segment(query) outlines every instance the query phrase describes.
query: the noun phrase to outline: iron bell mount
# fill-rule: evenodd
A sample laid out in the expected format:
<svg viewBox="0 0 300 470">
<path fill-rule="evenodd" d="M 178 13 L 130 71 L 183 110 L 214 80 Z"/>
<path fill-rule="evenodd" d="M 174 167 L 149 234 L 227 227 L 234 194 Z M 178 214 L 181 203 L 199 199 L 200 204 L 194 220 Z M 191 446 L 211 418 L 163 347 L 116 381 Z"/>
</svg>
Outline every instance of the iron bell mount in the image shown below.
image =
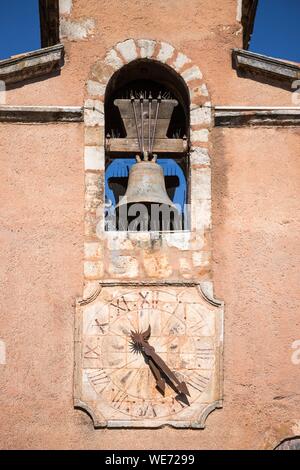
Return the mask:
<svg viewBox="0 0 300 470">
<path fill-rule="evenodd" d="M 141 92 L 137 95 L 130 94 L 130 98 L 123 99 L 119 98 L 114 100 L 114 104 L 118 107 L 126 133 L 126 137 L 120 137 L 111 130 L 111 134 L 106 134 L 106 152 L 113 154 L 116 152 L 137 153 L 144 156 L 147 150 L 149 157 L 152 157 L 153 152 L 162 154 L 163 153 L 181 154 L 187 150 L 188 144 L 185 135 L 182 139 L 175 136 L 171 138 L 167 137 L 167 133 L 168 129 L 174 109 L 179 103 L 176 99 L 167 98 L 159 93 L 158 98 L 153 98 L 150 91 L 148 97 L 146 92 Z"/>
<path fill-rule="evenodd" d="M 152 97 L 151 92 L 147 101 L 148 109 L 147 111 L 148 121 L 147 137 L 145 139 L 145 119 L 144 121 L 145 109 L 144 97 L 142 94 L 138 100 L 131 94 L 131 102 L 135 123 L 137 136 L 140 150 L 140 154 L 136 154 L 136 162 L 131 168 L 129 172 L 128 184 L 126 192 L 119 202 L 117 208 L 122 205 L 136 203 L 164 204 L 176 208 L 167 193 L 166 189 L 164 176 L 162 167 L 157 162 L 157 155 L 153 153 L 153 148 L 161 99 L 160 93 L 156 101 L 155 118 L 152 126 Z M 138 114 L 136 105 L 140 108 Z M 140 116 L 140 121 L 139 123 L 138 116 Z"/>
</svg>

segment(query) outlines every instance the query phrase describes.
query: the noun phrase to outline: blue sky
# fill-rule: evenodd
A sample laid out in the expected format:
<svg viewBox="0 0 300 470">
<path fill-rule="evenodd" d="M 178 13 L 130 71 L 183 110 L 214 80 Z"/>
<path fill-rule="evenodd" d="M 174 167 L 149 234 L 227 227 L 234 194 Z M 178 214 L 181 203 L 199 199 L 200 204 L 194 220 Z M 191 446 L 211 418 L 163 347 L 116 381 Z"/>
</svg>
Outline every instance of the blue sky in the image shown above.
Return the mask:
<svg viewBox="0 0 300 470">
<path fill-rule="evenodd" d="M 259 0 L 257 13 L 254 30 L 249 50 L 259 53 L 279 58 L 300 62 L 300 0 Z M 0 0 L 0 60 L 19 53 L 26 52 L 40 48 L 40 36 L 39 23 L 38 0 Z"/>
<path fill-rule="evenodd" d="M 38 0 L 0 0 L 0 59 L 4 59 L 13 55 L 38 49 L 40 48 L 40 30 Z"/>
<path fill-rule="evenodd" d="M 249 49 L 254 52 L 279 58 L 300 62 L 300 0 L 259 0 L 254 29 Z"/>
</svg>

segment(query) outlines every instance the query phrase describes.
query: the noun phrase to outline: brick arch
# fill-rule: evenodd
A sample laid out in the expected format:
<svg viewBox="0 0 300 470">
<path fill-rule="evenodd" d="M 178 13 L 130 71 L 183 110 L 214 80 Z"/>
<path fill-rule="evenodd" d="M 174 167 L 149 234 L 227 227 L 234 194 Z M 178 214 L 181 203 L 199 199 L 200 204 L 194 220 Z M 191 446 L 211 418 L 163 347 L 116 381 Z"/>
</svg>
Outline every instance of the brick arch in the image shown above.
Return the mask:
<svg viewBox="0 0 300 470">
<path fill-rule="evenodd" d="M 142 58 L 152 59 L 168 65 L 182 77 L 190 93 L 191 109 L 204 105 L 209 101 L 209 95 L 206 84 L 203 79 L 203 75 L 198 65 L 194 64 L 191 59 L 181 52 L 175 49 L 171 44 L 147 39 L 140 39 L 138 40 L 128 39 L 118 43 L 105 55 L 104 59 L 98 60 L 92 67 L 90 73 L 90 80 L 88 83 L 88 94 L 92 94 L 96 93 L 103 102 L 106 86 L 111 76 L 123 66 L 137 59 Z"/>
<path fill-rule="evenodd" d="M 158 61 L 169 66 L 177 73 L 181 76 L 189 92 L 190 99 L 191 143 L 195 149 L 200 146 L 208 142 L 208 129 L 212 126 L 210 96 L 200 68 L 186 55 L 167 42 L 156 41 L 152 39 L 126 39 L 125 41 L 117 43 L 114 47 L 107 52 L 105 56 L 92 65 L 87 82 L 87 97 L 90 105 L 92 100 L 98 100 L 98 108 L 103 111 L 103 105 L 107 85 L 112 76 L 121 68 L 125 65 L 140 58 L 146 58 Z"/>
</svg>

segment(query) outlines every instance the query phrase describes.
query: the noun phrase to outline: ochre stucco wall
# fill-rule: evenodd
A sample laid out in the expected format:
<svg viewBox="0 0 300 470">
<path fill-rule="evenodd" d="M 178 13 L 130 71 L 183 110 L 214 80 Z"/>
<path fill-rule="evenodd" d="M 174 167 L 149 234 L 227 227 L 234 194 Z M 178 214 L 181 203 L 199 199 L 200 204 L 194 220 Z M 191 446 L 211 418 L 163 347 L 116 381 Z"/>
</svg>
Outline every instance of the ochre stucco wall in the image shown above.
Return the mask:
<svg viewBox="0 0 300 470">
<path fill-rule="evenodd" d="M 213 169 L 213 201 L 214 279 L 217 296 L 225 300 L 224 408 L 211 414 L 203 431 L 165 429 L 157 430 L 94 430 L 90 416 L 73 409 L 72 398 L 74 300 L 82 294 L 83 272 L 83 170 L 82 153 L 83 129 L 80 124 L 46 125 L 0 125 L 1 157 L 2 252 L 5 261 L 1 265 L 1 338 L 5 340 L 7 349 L 7 364 L 1 366 L 1 448 L 162 448 L 193 449 L 274 447 L 279 440 L 296 432 L 299 421 L 299 367 L 291 363 L 291 345 L 299 336 L 298 292 L 299 238 L 299 219 L 297 199 L 299 188 L 299 164 L 297 156 L 300 149 L 299 131 L 274 129 L 218 129 L 214 130 Z"/>
<path fill-rule="evenodd" d="M 81 411 L 73 409 L 73 352 L 75 299 L 81 296 L 83 287 L 84 201 L 84 127 L 81 123 L 26 125 L 1 123 L 0 130 L 1 241 L 2 245 L 0 339 L 6 342 L 6 364 L 0 365 L 0 447 L 5 448 L 160 449 L 237 449 L 272 448 L 285 437 L 300 434 L 299 366 L 292 363 L 292 343 L 300 338 L 299 319 L 299 210 L 298 197 L 300 176 L 299 171 L 300 131 L 296 128 L 282 129 L 278 128 L 214 129 L 211 134 L 213 226 L 213 277 L 216 297 L 225 300 L 224 407 L 208 416 L 205 430 L 198 431 L 166 429 L 152 430 L 94 430 L 90 417 Z M 141 2 L 74 0 L 71 14 L 65 21 L 80 21 L 92 17 L 95 22 L 94 34 L 82 40 L 65 40 L 66 62 L 61 75 L 12 89 L 7 94 L 7 104 L 83 105 L 90 67 L 118 42 L 130 38 L 147 37 L 168 42 L 190 57 L 202 69 L 214 105 L 291 105 L 291 93 L 249 80 L 239 79 L 231 68 L 230 48 L 242 46 L 241 25 L 236 20 L 236 0 L 207 2 L 203 0 Z"/>
</svg>

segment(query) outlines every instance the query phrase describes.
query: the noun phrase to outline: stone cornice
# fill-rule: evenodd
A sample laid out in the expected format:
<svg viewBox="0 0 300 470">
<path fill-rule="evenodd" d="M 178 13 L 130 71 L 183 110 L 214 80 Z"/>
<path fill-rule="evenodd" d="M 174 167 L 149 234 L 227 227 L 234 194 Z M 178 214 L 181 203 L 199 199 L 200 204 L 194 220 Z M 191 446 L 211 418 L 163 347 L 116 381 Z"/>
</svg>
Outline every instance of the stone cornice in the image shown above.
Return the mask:
<svg viewBox="0 0 300 470">
<path fill-rule="evenodd" d="M 216 127 L 235 127 L 256 126 L 273 127 L 279 126 L 283 127 L 290 126 L 300 126 L 300 107 L 260 107 L 248 106 L 250 107 L 242 106 L 215 106 L 214 110 L 215 124 Z"/>
<path fill-rule="evenodd" d="M 56 45 L 23 54 L 7 59 L 0 61 L 0 80 L 4 81 L 6 85 L 14 84 L 15 83 L 26 80 L 31 79 L 54 72 L 60 69 L 63 63 L 64 47 L 61 43 Z"/>
<path fill-rule="evenodd" d="M 233 64 L 233 68 L 235 68 L 240 76 L 256 79 L 258 80 L 262 78 L 274 80 L 287 84 L 292 92 L 290 85 L 294 80 L 300 79 L 300 65 L 298 64 L 283 60 L 270 57 L 241 49 L 233 49 L 232 54 Z"/>
<path fill-rule="evenodd" d="M 62 122 L 83 122 L 83 108 L 75 106 L 0 106 L 0 122 L 32 123 Z"/>
<path fill-rule="evenodd" d="M 214 114 L 215 127 L 235 127 L 258 126 L 272 127 L 281 126 L 300 126 L 300 107 L 282 107 L 228 106 L 216 106 L 213 108 Z M 82 122 L 84 113 L 83 107 L 77 106 L 12 106 L 4 105 L 0 107 L 0 122 L 31 123 L 68 122 Z"/>
</svg>

